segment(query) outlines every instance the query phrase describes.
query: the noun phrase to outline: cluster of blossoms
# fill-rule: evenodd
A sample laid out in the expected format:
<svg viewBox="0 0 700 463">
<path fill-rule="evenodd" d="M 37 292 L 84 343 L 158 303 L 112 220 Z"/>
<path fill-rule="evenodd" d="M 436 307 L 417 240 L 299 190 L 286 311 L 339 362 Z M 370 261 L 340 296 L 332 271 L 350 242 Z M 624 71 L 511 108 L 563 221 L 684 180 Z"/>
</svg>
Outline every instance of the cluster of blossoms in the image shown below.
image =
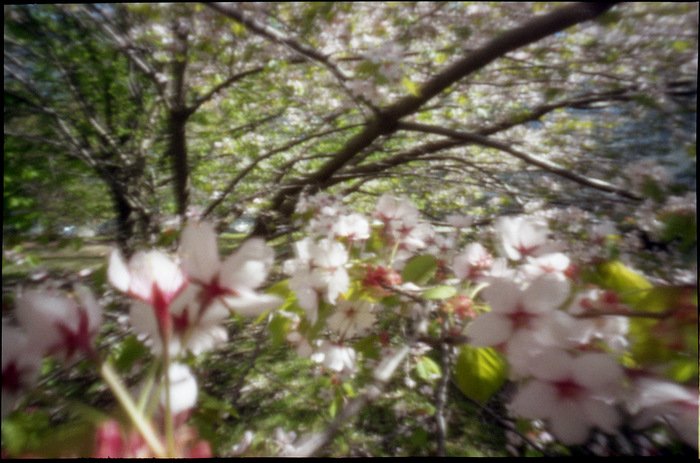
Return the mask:
<svg viewBox="0 0 700 463">
<path fill-rule="evenodd" d="M 509 378 L 521 385 L 508 406 L 511 414 L 545 424 L 559 441 L 568 445 L 585 444 L 594 429 L 614 435 L 623 423 L 642 429 L 657 421 L 665 422 L 684 442 L 697 447 L 692 431 L 697 421 L 697 394 L 684 387 L 656 376 L 653 372 L 623 367 L 620 360 L 630 347 L 628 308 L 615 292 L 581 283 L 579 267 L 564 251 L 565 243 L 553 240 L 544 216 L 501 217 L 494 225 L 493 255 L 484 245 L 474 242 L 455 253 L 455 235 L 439 235 L 433 226 L 421 220 L 420 212 L 407 200 L 385 195 L 378 200 L 370 230 L 362 220 L 362 239 L 346 241 L 333 229 L 353 214 L 336 200 L 324 195 L 304 199 L 302 212 L 308 213 L 307 237 L 295 244 L 297 258 L 286 263 L 285 268 L 291 276 L 289 288 L 294 291 L 310 325 L 323 326 L 314 333 L 326 333 L 326 339 L 309 340 L 297 320 L 287 339 L 302 353 L 335 372 L 355 373 L 361 358 L 344 341 L 376 330 L 376 314 L 386 309 L 357 297 L 349 287 L 347 275 L 361 273 L 362 287 L 379 299 L 392 294 L 390 289 L 418 294 L 425 289 L 402 281 L 399 272 L 420 253 L 439 257 L 438 261 L 448 262 L 456 279 L 450 280 L 448 272 L 437 272 L 435 281 L 456 282 L 459 287 L 475 288 L 491 311 L 477 315 L 471 298 L 459 292 L 439 306 L 414 304 L 406 313 L 413 317 L 419 332 L 427 333 L 426 325 L 441 313 L 456 316 L 455 326 L 472 346 L 495 348 L 507 361 Z M 603 220 L 585 230 L 589 246 L 600 249 L 607 236 L 617 233 L 614 224 Z M 364 243 L 365 237 L 377 235 L 385 247 L 373 254 Z M 368 264 L 358 267 L 349 258 L 355 244 Z M 468 225 L 468 217 L 451 218 L 456 229 Z M 318 317 L 319 300 L 331 306 L 325 317 Z M 302 286 L 300 281 L 317 281 L 315 285 Z M 385 346 L 382 350 L 388 356 L 394 349 Z M 331 278 L 334 272 L 342 274 L 343 278 Z M 309 272 L 316 272 L 320 276 L 309 277 Z"/>
<path fill-rule="evenodd" d="M 454 232 L 444 233 L 423 219 L 417 208 L 406 199 L 381 195 L 370 217 L 352 211 L 333 196 L 322 194 L 300 199 L 296 213 L 305 223 L 304 235 L 292 245 L 294 255 L 281 265 L 289 279 L 275 285 L 286 297 L 259 292 L 274 262 L 274 251 L 260 239 L 249 239 L 223 261 L 219 256 L 215 228 L 207 222 L 191 222 L 183 229 L 176 257 L 156 250 L 135 253 L 127 262 L 117 250 L 110 255 L 107 274 L 110 284 L 133 300 L 128 313 L 130 328 L 144 340 L 165 370 L 154 398 L 161 406 L 155 413 L 169 435 L 170 453 L 183 456 L 211 456 L 211 449 L 184 422 L 197 402 L 198 382 L 183 358 L 213 350 L 227 341 L 226 322 L 231 315 L 257 317 L 272 310 L 270 320 L 282 316 L 282 335 L 300 356 L 309 358 L 332 377 L 334 386 L 368 377 L 385 384 L 407 357 L 404 384 L 415 387 L 407 366 L 414 363 L 416 374 L 430 384 L 443 374 L 429 359 L 433 347 L 451 338 L 451 346 L 466 342 L 470 349 L 491 349 L 507 361 L 507 376 L 518 386 L 508 405 L 509 412 L 547 429 L 561 444 L 578 445 L 588 442 L 594 429 L 614 436 L 623 424 L 642 430 L 661 422 L 686 444 L 697 447 L 698 393 L 669 380 L 652 367 L 621 362 L 630 355 L 633 338 L 632 311 L 618 293 L 582 281 L 580 263 L 564 252 L 565 243 L 553 239 L 545 214 L 499 218 L 494 225 L 492 242 L 472 242 L 457 250 L 459 231 L 469 226 L 470 217 L 449 216 Z M 2 380 L 3 418 L 17 403 L 22 393 L 38 379 L 41 359 L 49 354 L 70 363 L 80 354 L 99 361 L 95 340 L 101 327 L 102 309 L 88 289 L 77 285 L 70 296 L 51 290 L 29 290 L 19 293 L 16 302 L 17 327 L 3 320 Z M 123 431 L 115 421 L 106 421 L 97 429 L 96 456 L 165 456 L 149 430 Z M 651 332 L 678 352 L 686 348 L 683 342 L 671 345 L 678 332 L 697 319 L 697 303 L 689 293 L 674 303 L 672 317 L 658 321 Z M 601 222 L 584 231 L 591 246 L 599 246 L 616 229 L 612 223 Z M 280 432 L 276 442 L 283 451 L 293 453 L 295 435 Z M 234 452 L 243 452 L 251 443 L 251 433 Z M 110 386 L 109 372 L 102 374 Z"/>
<path fill-rule="evenodd" d="M 131 328 L 147 343 L 156 357 L 167 359 L 167 389 L 161 387 L 159 399 L 162 411 L 167 406 L 178 425 L 174 439 L 180 456 L 212 456 L 207 443 L 196 439 L 196 434 L 182 423 L 190 411 L 196 404 L 198 391 L 197 381 L 189 367 L 176 361 L 188 352 L 197 355 L 215 348 L 228 340 L 224 323 L 231 315 L 256 316 L 279 305 L 282 300 L 275 296 L 260 293 L 256 290 L 265 280 L 274 259 L 273 250 L 260 239 L 248 240 L 222 262 L 219 257 L 214 227 L 208 223 L 190 223 L 183 229 L 177 258 L 173 258 L 157 250 L 136 253 L 126 263 L 117 249 L 109 257 L 108 278 L 112 285 L 133 299 L 129 312 Z M 16 316 L 20 327 L 11 326 L 3 320 L 2 379 L 3 417 L 15 406 L 22 393 L 36 381 L 42 356 L 51 355 L 70 363 L 82 353 L 94 360 L 100 360 L 94 341 L 101 327 L 102 309 L 90 291 L 85 287 L 77 286 L 72 296 L 48 290 L 34 290 L 21 292 L 16 299 Z M 116 422 L 105 422 L 98 430 L 95 450 L 97 456 L 160 456 L 140 435 L 130 434 L 125 438 L 121 432 L 115 431 Z"/>
<path fill-rule="evenodd" d="M 545 221 L 523 217 L 503 217 L 495 224 L 496 246 L 501 256 L 495 259 L 479 244 L 472 244 L 453 260 L 454 270 L 458 277 L 488 284 L 480 295 L 492 310 L 479 316 L 465 327 L 464 333 L 472 345 L 494 347 L 506 356 L 511 379 L 521 381 L 521 386 L 510 403 L 510 412 L 521 417 L 545 421 L 560 442 L 569 445 L 586 443 L 592 427 L 614 435 L 626 415 L 632 416 L 632 426 L 643 428 L 652 423 L 651 417 L 664 420 L 689 445 L 697 446 L 697 438 L 689 431 L 697 427 L 698 395 L 674 383 L 652 378 L 651 374 L 624 370 L 618 359 L 628 346 L 629 321 L 627 317 L 614 315 L 629 312 L 615 293 L 596 288 L 574 290 L 576 271 L 568 257 L 559 251 L 561 245 L 548 239 L 548 230 Z M 587 317 L 594 312 L 605 314 L 601 317 Z"/>
</svg>

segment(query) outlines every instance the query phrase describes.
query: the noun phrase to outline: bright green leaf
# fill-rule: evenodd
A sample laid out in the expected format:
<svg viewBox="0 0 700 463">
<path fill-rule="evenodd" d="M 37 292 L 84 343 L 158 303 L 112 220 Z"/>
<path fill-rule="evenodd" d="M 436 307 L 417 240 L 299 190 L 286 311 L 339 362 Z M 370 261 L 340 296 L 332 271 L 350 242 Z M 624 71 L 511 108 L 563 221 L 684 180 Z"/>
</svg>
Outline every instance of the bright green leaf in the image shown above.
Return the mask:
<svg viewBox="0 0 700 463">
<path fill-rule="evenodd" d="M 504 359 L 492 348 L 479 348 L 464 345 L 460 348 L 455 365 L 455 379 L 460 390 L 469 398 L 484 403 L 495 393 L 499 390 L 506 380 L 507 365 Z"/>
<path fill-rule="evenodd" d="M 408 261 L 402 272 L 402 277 L 403 281 L 416 283 L 417 284 L 426 284 L 435 274 L 438 267 L 436 258 L 429 255 L 422 255 L 420 256 L 415 256 Z"/>
<path fill-rule="evenodd" d="M 422 295 L 423 298 L 430 300 L 436 300 L 447 299 L 455 295 L 457 292 L 456 288 L 449 286 L 444 286 L 439 286 L 426 290 Z"/>
<path fill-rule="evenodd" d="M 416 368 L 416 372 L 419 378 L 423 380 L 428 382 L 432 382 L 439 378 L 442 374 L 440 366 L 429 357 L 427 356 L 423 356 L 417 361 Z"/>
</svg>

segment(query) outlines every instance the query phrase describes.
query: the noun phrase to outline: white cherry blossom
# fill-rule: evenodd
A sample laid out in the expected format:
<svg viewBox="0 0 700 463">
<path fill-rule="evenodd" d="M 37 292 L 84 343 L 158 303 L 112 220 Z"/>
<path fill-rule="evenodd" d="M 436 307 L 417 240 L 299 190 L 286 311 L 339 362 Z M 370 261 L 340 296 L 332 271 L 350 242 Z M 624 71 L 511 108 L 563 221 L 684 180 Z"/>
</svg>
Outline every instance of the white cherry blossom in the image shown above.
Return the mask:
<svg viewBox="0 0 700 463">
<path fill-rule="evenodd" d="M 374 305 L 367 301 L 350 301 L 342 300 L 337 305 L 334 312 L 326 321 L 327 326 L 332 330 L 339 334 L 344 339 L 351 338 L 357 335 L 364 335 L 375 322 L 376 316 L 373 312 Z"/>
<path fill-rule="evenodd" d="M 496 243 L 502 256 L 512 260 L 519 260 L 526 256 L 538 256 L 556 251 L 556 245 L 548 241 L 548 226 L 544 220 L 523 216 L 517 216 L 515 217 L 502 217 L 498 219 L 495 225 L 495 230 L 497 237 Z"/>
<path fill-rule="evenodd" d="M 339 344 L 326 340 L 322 340 L 318 342 L 318 346 L 314 353 L 311 355 L 311 359 L 316 362 L 321 364 L 326 368 L 342 375 L 350 375 L 354 374 L 357 368 L 357 358 L 356 353 L 353 348 Z"/>
<path fill-rule="evenodd" d="M 327 239 L 323 239 L 316 243 L 309 237 L 294 243 L 296 258 L 285 262 L 284 269 L 286 273 L 292 275 L 289 281 L 289 287 L 296 293 L 300 306 L 305 309 L 308 319 L 312 324 L 316 323 L 319 300 L 321 296 L 327 303 L 334 304 L 340 294 L 348 290 L 349 284 L 349 279 L 345 266 L 348 260 L 348 255 L 344 246 L 339 242 Z"/>
<path fill-rule="evenodd" d="M 481 315 L 467 325 L 464 331 L 472 344 L 479 346 L 497 346 L 508 342 L 520 330 L 536 331 L 541 324 L 544 315 L 556 309 L 566 300 L 569 290 L 569 285 L 568 281 L 546 273 L 532 282 L 524 289 L 514 282 L 506 279 L 494 279 L 487 288 L 482 291 L 482 296 L 491 308 L 491 312 Z"/>
<path fill-rule="evenodd" d="M 168 376 L 170 387 L 170 407 L 173 414 L 174 415 L 184 412 L 194 407 L 196 403 L 198 392 L 198 388 L 196 379 L 187 365 L 178 363 L 174 363 L 169 366 Z M 161 406 L 165 406 L 165 390 L 162 390 L 160 398 Z"/>
<path fill-rule="evenodd" d="M 456 276 L 463 280 L 476 280 L 483 276 L 486 271 L 493 265 L 493 256 L 479 243 L 471 243 L 466 247 L 462 253 L 454 257 L 452 268 Z"/>
<path fill-rule="evenodd" d="M 54 355 L 63 360 L 69 362 L 80 352 L 90 355 L 94 354 L 94 340 L 98 333 L 101 326 L 102 316 L 102 309 L 89 289 L 83 286 L 75 286 L 75 297 L 53 291 L 29 290 L 18 296 L 16 303 L 16 315 L 19 322 L 31 340 L 35 348 L 48 355 Z"/>
<path fill-rule="evenodd" d="M 274 251 L 260 239 L 254 238 L 248 240 L 221 263 L 219 257 L 214 228 L 209 222 L 189 223 L 183 231 L 179 253 L 181 257 L 183 268 L 191 282 L 197 285 L 200 289 L 197 299 L 201 305 L 200 312 L 217 309 L 222 306 L 242 316 L 257 316 L 267 310 L 277 307 L 282 301 L 277 296 L 257 293 L 256 290 L 265 280 L 274 260 Z"/>
<path fill-rule="evenodd" d="M 698 448 L 698 393 L 697 388 L 686 388 L 680 385 L 659 379 L 647 377 L 635 379 L 633 386 L 634 394 L 630 395 L 627 401 L 627 407 L 634 416 L 632 424 L 634 428 L 641 429 L 645 428 L 656 422 L 664 422 L 669 425 L 680 438 L 688 445 Z"/>
<path fill-rule="evenodd" d="M 14 409 L 23 394 L 34 385 L 38 377 L 41 364 L 41 351 L 30 337 L 19 327 L 11 326 L 3 318 L 2 325 L 2 398 L 1 418 L 3 418 Z"/>
<path fill-rule="evenodd" d="M 547 420 L 551 431 L 558 440 L 566 445 L 582 444 L 587 440 L 590 430 L 595 427 L 609 433 L 615 433 L 622 419 L 614 405 L 620 394 L 620 388 L 624 375 L 622 368 L 613 358 L 603 353 L 585 353 L 575 357 L 565 351 L 558 349 L 549 349 L 534 357 L 529 370 L 534 377 L 518 389 L 509 407 L 512 413 L 525 418 Z"/>
</svg>

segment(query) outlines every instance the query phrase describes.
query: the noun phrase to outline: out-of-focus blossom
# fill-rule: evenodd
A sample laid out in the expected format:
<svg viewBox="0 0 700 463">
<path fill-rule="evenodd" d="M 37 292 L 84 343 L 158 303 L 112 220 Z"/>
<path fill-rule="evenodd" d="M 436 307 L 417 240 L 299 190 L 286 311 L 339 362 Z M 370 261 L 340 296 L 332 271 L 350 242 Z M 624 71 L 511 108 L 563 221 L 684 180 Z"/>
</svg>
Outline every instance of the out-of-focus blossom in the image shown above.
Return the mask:
<svg viewBox="0 0 700 463">
<path fill-rule="evenodd" d="M 358 335 L 364 335 L 376 320 L 376 316 L 373 312 L 373 305 L 367 301 L 349 301 L 343 300 L 338 303 L 333 314 L 326 321 L 328 327 L 345 339 Z"/>
<path fill-rule="evenodd" d="M 653 378 L 643 377 L 636 379 L 633 383 L 634 394 L 628 396 L 627 405 L 628 409 L 634 416 L 632 424 L 634 428 L 641 429 L 645 428 L 656 422 L 663 422 L 670 426 L 680 438 L 688 445 L 698 448 L 698 393 L 697 388 L 692 389 L 683 387 L 677 384 Z"/>
<path fill-rule="evenodd" d="M 193 408 L 196 403 L 198 392 L 197 382 L 189 368 L 185 365 L 177 363 L 170 364 L 168 373 L 170 388 L 170 407 L 174 416 Z M 162 390 L 160 399 L 161 406 L 165 406 L 165 390 Z"/>
<path fill-rule="evenodd" d="M 497 346 L 510 341 L 515 334 L 522 330 L 536 331 L 541 322 L 543 316 L 559 307 L 568 297 L 569 287 L 568 281 L 546 273 L 532 282 L 524 289 L 512 281 L 503 279 L 494 279 L 489 286 L 483 290 L 482 295 L 491 308 L 491 312 L 481 315 L 466 326 L 465 333 L 470 339 L 470 343 L 479 346 Z"/>
<path fill-rule="evenodd" d="M 215 230 L 209 222 L 188 224 L 183 231 L 179 253 L 181 257 L 183 268 L 191 282 L 199 286 L 200 290 L 197 299 L 203 313 L 220 305 L 240 315 L 249 316 L 256 316 L 267 310 L 278 306 L 282 301 L 277 296 L 257 293 L 256 290 L 265 280 L 274 260 L 274 252 L 263 240 L 254 238 L 247 241 L 222 262 L 219 259 Z"/>
<path fill-rule="evenodd" d="M 90 355 L 94 354 L 94 341 L 101 327 L 102 315 L 102 310 L 89 289 L 83 286 L 75 286 L 75 297 L 66 295 L 53 291 L 29 290 L 18 296 L 16 303 L 17 309 L 17 319 L 36 349 L 45 354 L 54 355 L 67 362 L 71 361 L 78 352 Z"/>
<path fill-rule="evenodd" d="M 187 280 L 180 267 L 167 256 L 159 251 L 138 252 L 130 259 L 128 267 L 118 251 L 114 250 L 110 256 L 108 271 L 108 277 L 113 286 L 139 301 L 132 305 L 131 313 L 138 310 L 153 310 L 158 329 L 163 332 L 171 330 L 171 322 L 169 310 L 171 302 L 187 287 Z"/>
<path fill-rule="evenodd" d="M 552 432 L 562 444 L 569 445 L 583 444 L 587 439 L 591 428 L 596 427 L 608 433 L 615 433 L 622 419 L 614 405 L 619 396 L 621 383 L 623 379 L 623 371 L 619 364 L 607 354 L 599 353 L 585 353 L 576 357 L 560 349 L 549 349 L 536 356 L 530 366 L 531 379 L 519 389 L 509 406 L 513 414 L 530 419 L 543 419 L 548 421 Z"/>
<path fill-rule="evenodd" d="M 555 244 L 548 241 L 547 235 L 549 231 L 545 221 L 523 216 L 515 217 L 502 217 L 498 219 L 495 225 L 495 231 L 497 236 L 496 243 L 503 257 L 506 257 L 511 260 L 519 260 L 526 256 L 538 256 L 556 251 L 557 249 Z"/>
<path fill-rule="evenodd" d="M 348 255 L 346 249 L 341 243 L 327 239 L 323 239 L 316 243 L 309 237 L 295 243 L 295 250 L 296 258 L 284 262 L 284 271 L 293 277 L 289 280 L 289 287 L 296 293 L 300 306 L 305 309 L 308 319 L 312 324 L 316 322 L 319 300 L 320 296 L 328 303 L 333 304 L 341 293 L 347 291 L 349 284 L 349 279 L 345 266 L 348 260 Z"/>
<path fill-rule="evenodd" d="M 454 272 L 457 277 L 463 280 L 467 279 L 473 281 L 478 279 L 483 276 L 486 271 L 490 268 L 493 262 L 493 258 L 489 252 L 479 243 L 472 243 L 467 246 L 463 252 L 454 258 L 452 267 Z"/>
<path fill-rule="evenodd" d="M 311 356 L 312 360 L 323 365 L 326 368 L 342 375 L 350 376 L 355 373 L 357 367 L 356 362 L 356 353 L 353 348 L 325 340 L 321 340 L 318 344 L 317 348 Z"/>
<path fill-rule="evenodd" d="M 1 415 L 3 419 L 16 406 L 23 393 L 33 386 L 38 376 L 41 363 L 41 350 L 37 350 L 37 344 L 22 331 L 19 327 L 11 326 L 2 320 L 2 404 Z"/>
<path fill-rule="evenodd" d="M 153 458 L 157 456 L 152 451 L 138 432 L 124 430 L 116 420 L 108 420 L 101 423 L 95 433 L 95 445 L 92 456 L 94 458 Z M 210 444 L 206 441 L 200 439 L 194 429 L 187 426 L 181 425 L 175 429 L 175 442 L 176 458 L 212 458 L 212 452 Z"/>
</svg>

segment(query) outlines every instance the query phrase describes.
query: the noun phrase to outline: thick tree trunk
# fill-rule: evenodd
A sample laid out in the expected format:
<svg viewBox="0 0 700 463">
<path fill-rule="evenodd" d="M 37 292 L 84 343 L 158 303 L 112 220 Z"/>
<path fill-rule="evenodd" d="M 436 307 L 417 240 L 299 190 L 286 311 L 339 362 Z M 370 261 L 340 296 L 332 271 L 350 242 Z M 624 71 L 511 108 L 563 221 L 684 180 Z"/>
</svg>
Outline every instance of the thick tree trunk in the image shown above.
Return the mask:
<svg viewBox="0 0 700 463">
<path fill-rule="evenodd" d="M 174 181 L 174 192 L 177 208 L 177 212 L 180 217 L 184 219 L 188 204 L 189 196 L 189 172 L 187 158 L 186 131 L 187 114 L 173 111 L 170 113 L 169 128 L 170 141 L 169 148 L 170 159 L 171 158 Z"/>
</svg>

